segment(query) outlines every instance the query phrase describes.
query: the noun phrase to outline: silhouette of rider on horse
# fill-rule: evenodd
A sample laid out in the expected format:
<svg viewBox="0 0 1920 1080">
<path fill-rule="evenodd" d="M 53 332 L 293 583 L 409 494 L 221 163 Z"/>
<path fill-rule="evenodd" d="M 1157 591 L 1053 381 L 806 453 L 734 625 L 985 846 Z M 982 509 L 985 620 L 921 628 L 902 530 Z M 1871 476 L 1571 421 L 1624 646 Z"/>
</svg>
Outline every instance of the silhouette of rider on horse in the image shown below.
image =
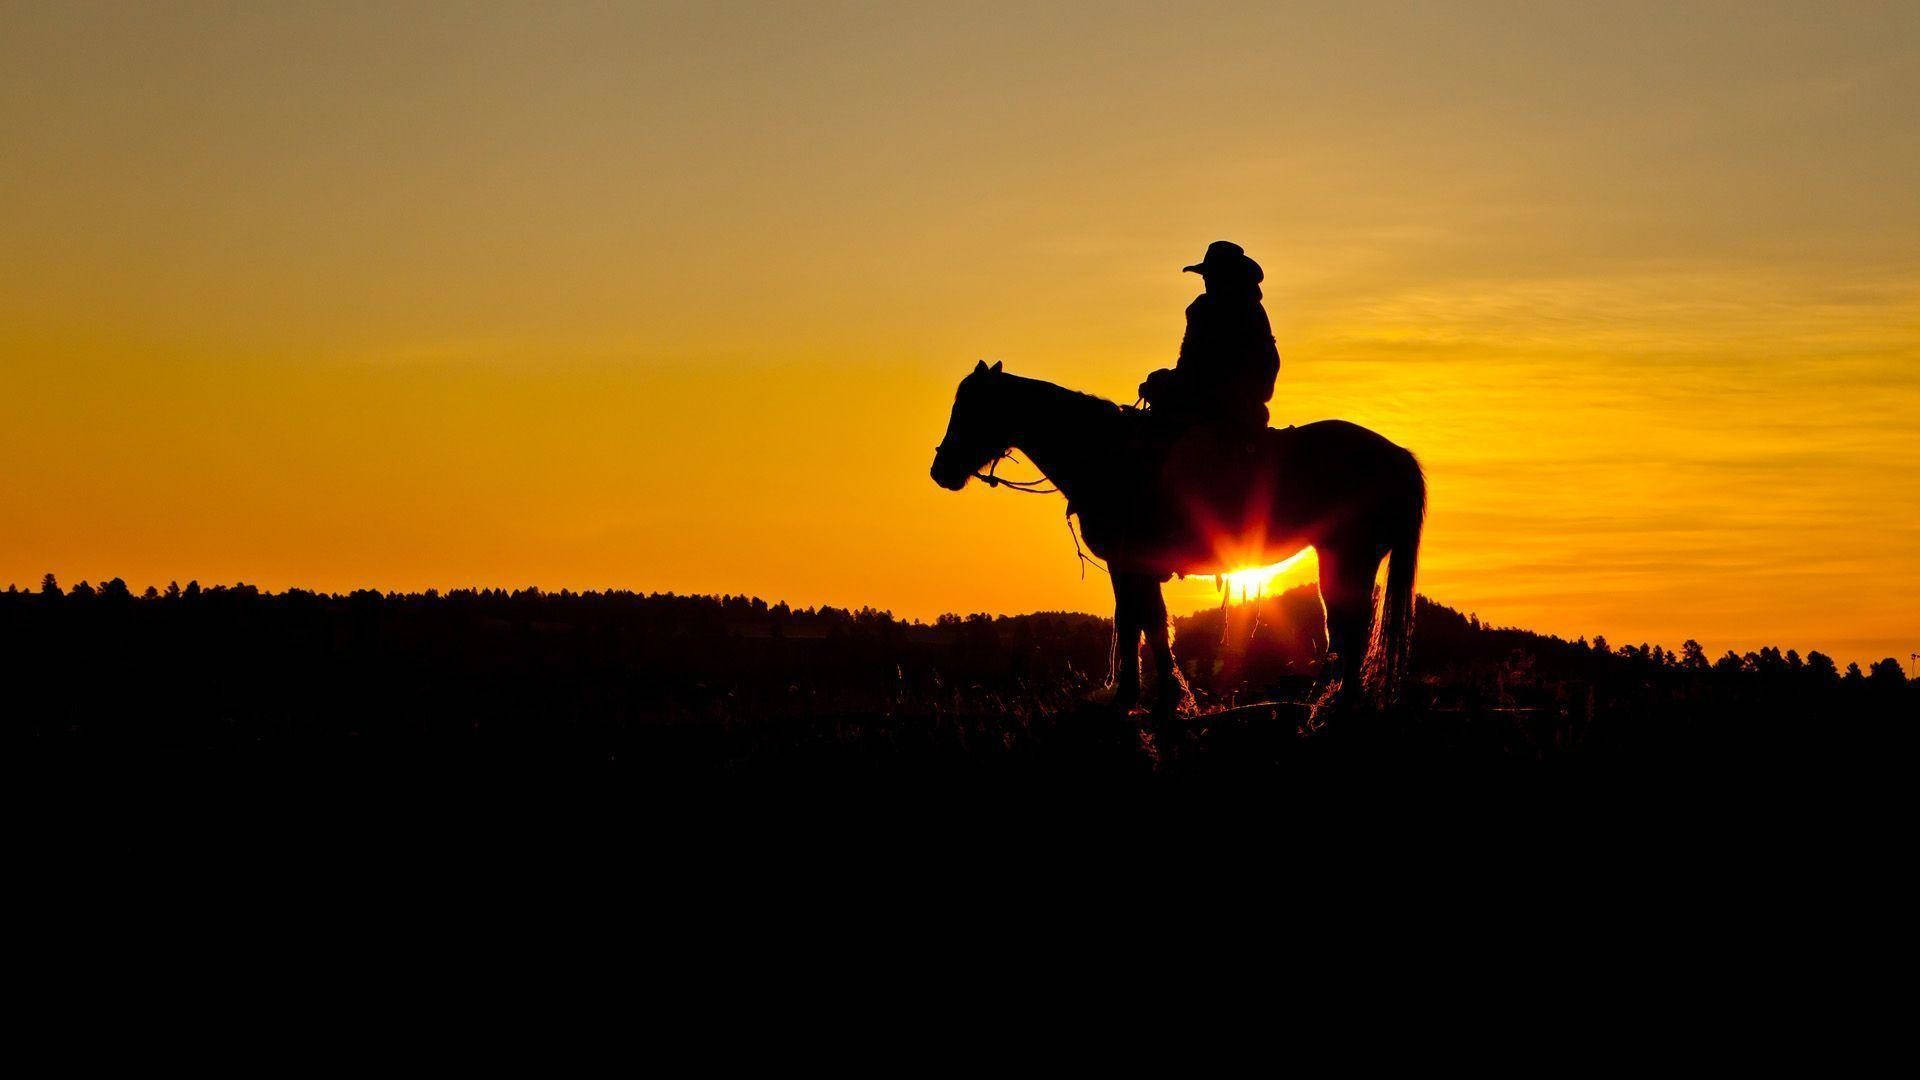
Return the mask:
<svg viewBox="0 0 1920 1080">
<path fill-rule="evenodd" d="M 1186 308 L 1186 329 L 1175 367 L 1152 372 L 1138 390 L 1167 434 L 1203 429 L 1227 446 L 1246 448 L 1268 424 L 1267 402 L 1272 398 L 1280 362 L 1270 322 L 1261 302 L 1262 269 L 1240 246 L 1224 240 L 1210 244 L 1201 262 L 1182 269 L 1202 276 L 1206 290 Z"/>
<path fill-rule="evenodd" d="M 1239 246 L 1220 240 L 1188 271 L 1202 274 L 1206 290 L 1187 307 L 1187 329 L 1175 367 L 1154 372 L 1139 389 L 1151 408 L 1139 411 L 981 362 L 961 381 L 929 475 L 942 487 L 958 492 L 974 477 L 1020 490 L 1038 490 L 1026 482 L 1009 483 L 987 471 L 1011 449 L 1020 449 L 1067 500 L 1088 550 L 1108 562 L 1115 596 L 1114 701 L 1127 706 L 1139 699 L 1139 644 L 1144 636 L 1159 674 L 1155 707 L 1170 717 L 1183 697 L 1161 584 L 1174 574 L 1215 574 L 1287 558 L 1311 546 L 1317 557 L 1329 663 L 1316 693 L 1315 724 L 1369 680 L 1377 698 L 1388 702 L 1404 676 L 1410 646 L 1418 555 L 1426 504 L 1426 481 L 1415 455 L 1374 432 L 1345 421 L 1325 420 L 1277 431 L 1265 427 L 1280 360 L 1261 300 L 1262 270 Z M 1385 561 L 1388 579 L 1375 609 L 1377 574 Z"/>
</svg>

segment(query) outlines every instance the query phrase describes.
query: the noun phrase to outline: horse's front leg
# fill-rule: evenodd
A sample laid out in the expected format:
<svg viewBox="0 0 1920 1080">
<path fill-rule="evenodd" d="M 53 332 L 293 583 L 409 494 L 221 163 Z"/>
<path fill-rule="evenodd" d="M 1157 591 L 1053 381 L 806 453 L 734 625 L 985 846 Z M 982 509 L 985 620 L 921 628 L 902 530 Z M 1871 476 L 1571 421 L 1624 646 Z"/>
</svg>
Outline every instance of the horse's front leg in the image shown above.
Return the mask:
<svg viewBox="0 0 1920 1080">
<path fill-rule="evenodd" d="M 1153 657 L 1156 669 L 1154 707 L 1156 715 L 1169 718 L 1184 705 L 1191 701 L 1191 693 L 1175 662 L 1171 647 L 1171 629 L 1160 580 L 1143 576 L 1133 587 L 1137 590 L 1139 611 L 1148 647 Z"/>
<path fill-rule="evenodd" d="M 1112 573 L 1112 585 L 1115 597 L 1114 629 L 1112 666 L 1113 702 L 1120 709 L 1129 709 L 1139 701 L 1139 644 L 1142 628 L 1138 584 L 1135 575 L 1117 571 Z"/>
</svg>

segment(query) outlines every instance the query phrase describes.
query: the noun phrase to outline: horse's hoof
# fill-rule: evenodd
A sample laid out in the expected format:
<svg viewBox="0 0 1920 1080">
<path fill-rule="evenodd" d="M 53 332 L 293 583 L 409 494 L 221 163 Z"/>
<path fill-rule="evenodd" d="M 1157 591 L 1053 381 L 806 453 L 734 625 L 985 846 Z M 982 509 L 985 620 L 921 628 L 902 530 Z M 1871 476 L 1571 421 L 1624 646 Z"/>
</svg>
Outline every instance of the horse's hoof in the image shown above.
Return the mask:
<svg viewBox="0 0 1920 1080">
<path fill-rule="evenodd" d="M 1189 686 L 1184 679 L 1162 681 L 1156 685 L 1154 698 L 1156 716 L 1163 711 L 1171 715 L 1192 716 L 1198 714 L 1198 706 Z"/>
</svg>

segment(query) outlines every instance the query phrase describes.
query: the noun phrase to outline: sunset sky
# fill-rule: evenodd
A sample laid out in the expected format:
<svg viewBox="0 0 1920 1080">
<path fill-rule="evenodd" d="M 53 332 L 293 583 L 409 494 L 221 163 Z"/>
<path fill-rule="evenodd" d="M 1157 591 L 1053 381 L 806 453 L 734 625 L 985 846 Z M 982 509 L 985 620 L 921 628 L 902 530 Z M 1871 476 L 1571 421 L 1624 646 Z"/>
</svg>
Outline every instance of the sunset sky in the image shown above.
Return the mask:
<svg viewBox="0 0 1920 1080">
<path fill-rule="evenodd" d="M 1225 237 L 1259 258 L 1284 366 L 1272 410 L 1278 424 L 1344 416 L 1418 452 L 1432 488 L 1420 591 L 1499 625 L 1719 651 L 1777 644 L 1864 662 L 1920 647 L 1920 4 L 802 4 L 284 5 L 0 3 L 0 584 L 109 578 L 351 590 L 495 585 L 739 593 L 897 612 L 1111 610 L 1106 580 L 1078 572 L 1058 500 L 936 488 L 926 473 L 958 380 L 978 359 L 1129 402 L 1142 375 L 1171 362 L 1197 279 L 1178 270 Z M 1177 610 L 1216 602 L 1210 581 L 1168 586 Z"/>
</svg>

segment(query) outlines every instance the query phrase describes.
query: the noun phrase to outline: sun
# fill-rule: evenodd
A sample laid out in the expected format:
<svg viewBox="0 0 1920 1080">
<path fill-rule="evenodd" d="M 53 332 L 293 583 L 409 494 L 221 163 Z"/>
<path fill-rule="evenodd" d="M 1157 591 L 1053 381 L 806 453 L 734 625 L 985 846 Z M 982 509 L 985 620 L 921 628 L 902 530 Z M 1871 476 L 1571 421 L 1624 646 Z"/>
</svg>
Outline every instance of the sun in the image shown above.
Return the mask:
<svg viewBox="0 0 1920 1080">
<path fill-rule="evenodd" d="M 1265 566 L 1240 569 L 1222 575 L 1223 587 L 1229 600 L 1243 600 L 1264 595 L 1276 580 L 1282 577 L 1312 552 L 1309 547 L 1278 563 Z"/>
</svg>

